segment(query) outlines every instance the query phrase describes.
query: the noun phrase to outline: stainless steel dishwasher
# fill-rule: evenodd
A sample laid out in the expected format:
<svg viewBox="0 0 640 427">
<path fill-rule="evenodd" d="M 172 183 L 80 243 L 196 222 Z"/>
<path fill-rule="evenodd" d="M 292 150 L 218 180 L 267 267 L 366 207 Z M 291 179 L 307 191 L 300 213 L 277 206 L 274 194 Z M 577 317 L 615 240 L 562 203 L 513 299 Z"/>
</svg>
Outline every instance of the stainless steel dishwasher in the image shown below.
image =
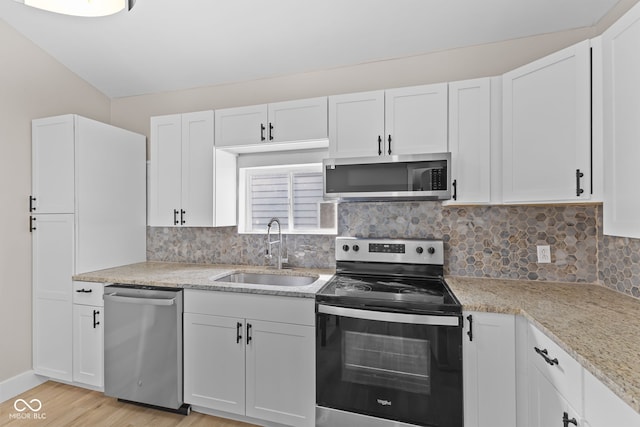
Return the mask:
<svg viewBox="0 0 640 427">
<path fill-rule="evenodd" d="M 104 294 L 104 345 L 105 395 L 115 397 L 120 400 L 152 406 L 188 415 L 190 407 L 183 404 L 183 350 L 182 346 L 183 308 L 183 293 L 181 289 L 134 285 L 113 284 L 105 287 Z"/>
</svg>

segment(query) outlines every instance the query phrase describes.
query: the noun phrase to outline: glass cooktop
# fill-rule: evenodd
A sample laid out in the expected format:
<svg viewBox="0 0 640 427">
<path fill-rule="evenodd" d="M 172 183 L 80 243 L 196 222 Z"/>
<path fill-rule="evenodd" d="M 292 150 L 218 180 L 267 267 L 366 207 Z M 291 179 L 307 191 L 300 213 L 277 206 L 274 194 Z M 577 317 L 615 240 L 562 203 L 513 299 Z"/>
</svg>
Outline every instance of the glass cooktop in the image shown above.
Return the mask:
<svg viewBox="0 0 640 427">
<path fill-rule="evenodd" d="M 460 312 L 460 305 L 453 295 L 444 281 L 439 278 L 392 277 L 372 275 L 354 275 L 336 274 L 316 296 L 316 300 L 348 307 L 379 308 L 387 308 L 393 311 L 406 312 L 420 311 L 425 312 Z"/>
</svg>

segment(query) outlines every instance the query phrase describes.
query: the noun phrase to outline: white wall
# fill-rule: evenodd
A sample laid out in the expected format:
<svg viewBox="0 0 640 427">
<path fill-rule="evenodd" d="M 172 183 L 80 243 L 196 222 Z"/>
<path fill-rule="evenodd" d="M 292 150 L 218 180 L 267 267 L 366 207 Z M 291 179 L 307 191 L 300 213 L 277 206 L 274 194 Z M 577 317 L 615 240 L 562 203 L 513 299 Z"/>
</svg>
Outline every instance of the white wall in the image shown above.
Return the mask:
<svg viewBox="0 0 640 427">
<path fill-rule="evenodd" d="M 77 113 L 99 120 L 108 122 L 110 118 L 110 100 L 18 33 L 0 19 L 0 114 L 0 354 L 0 382 L 31 369 L 31 236 L 28 230 L 28 200 L 31 184 L 31 120 L 35 118 L 70 113 Z"/>
</svg>

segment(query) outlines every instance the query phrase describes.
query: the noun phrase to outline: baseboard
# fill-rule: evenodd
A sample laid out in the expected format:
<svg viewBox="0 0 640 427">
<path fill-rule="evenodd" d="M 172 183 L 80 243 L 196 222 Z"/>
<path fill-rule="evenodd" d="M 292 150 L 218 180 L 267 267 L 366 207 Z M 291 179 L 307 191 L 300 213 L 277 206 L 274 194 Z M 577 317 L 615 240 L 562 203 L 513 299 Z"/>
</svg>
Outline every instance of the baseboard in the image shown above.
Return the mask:
<svg viewBox="0 0 640 427">
<path fill-rule="evenodd" d="M 37 375 L 31 370 L 0 382 L 0 403 L 4 402 L 49 380 L 48 378 Z"/>
</svg>

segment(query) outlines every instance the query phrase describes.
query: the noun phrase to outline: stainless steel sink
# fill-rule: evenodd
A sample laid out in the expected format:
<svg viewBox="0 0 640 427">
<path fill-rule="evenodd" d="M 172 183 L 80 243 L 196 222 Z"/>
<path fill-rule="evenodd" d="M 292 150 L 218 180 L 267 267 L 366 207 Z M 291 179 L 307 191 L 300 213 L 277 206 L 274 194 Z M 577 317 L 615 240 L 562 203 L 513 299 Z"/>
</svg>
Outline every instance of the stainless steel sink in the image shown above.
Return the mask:
<svg viewBox="0 0 640 427">
<path fill-rule="evenodd" d="M 311 284 L 317 280 L 317 277 L 313 276 L 286 275 L 266 273 L 244 273 L 233 273 L 214 280 L 218 282 L 225 282 L 273 286 L 306 286 Z"/>
</svg>

